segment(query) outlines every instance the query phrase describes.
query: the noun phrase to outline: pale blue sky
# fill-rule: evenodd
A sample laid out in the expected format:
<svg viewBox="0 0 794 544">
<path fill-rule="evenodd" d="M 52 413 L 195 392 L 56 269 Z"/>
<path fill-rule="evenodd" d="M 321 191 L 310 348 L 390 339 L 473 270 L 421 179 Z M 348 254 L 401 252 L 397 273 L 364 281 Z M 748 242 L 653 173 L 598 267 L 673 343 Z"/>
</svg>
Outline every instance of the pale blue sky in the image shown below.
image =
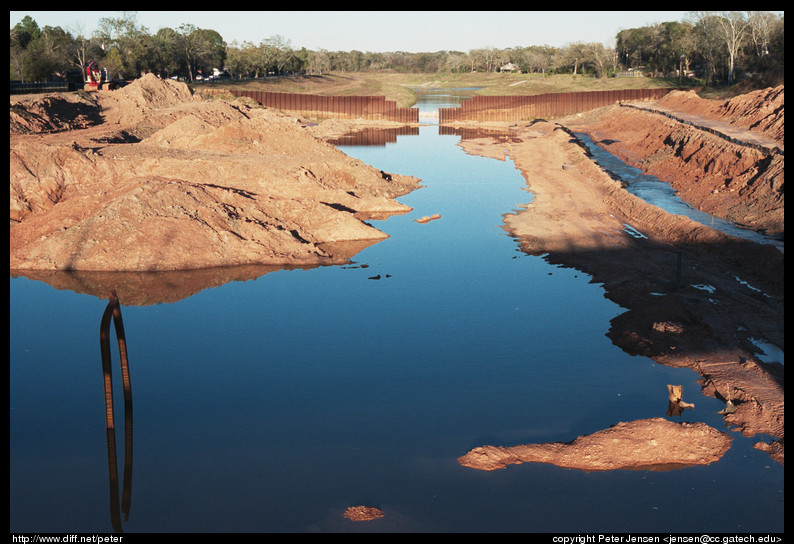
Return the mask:
<svg viewBox="0 0 794 544">
<path fill-rule="evenodd" d="M 163 27 L 175 28 L 184 23 L 218 31 L 227 43 L 248 41 L 256 44 L 270 36 L 281 35 L 295 48 L 336 50 L 432 52 L 442 50 L 466 51 L 489 46 L 500 48 L 534 45 L 564 46 L 577 41 L 602 43 L 612 47 L 617 31 L 668 21 L 684 21 L 688 15 L 688 11 L 571 11 L 549 12 L 517 11 L 326 11 L 275 11 L 140 11 L 136 14 L 138 23 L 153 33 Z M 97 27 L 98 19 L 105 17 L 122 17 L 123 11 L 10 11 L 10 27 L 15 26 L 25 15 L 29 15 L 41 26 L 59 26 L 74 33 L 91 34 Z"/>
</svg>

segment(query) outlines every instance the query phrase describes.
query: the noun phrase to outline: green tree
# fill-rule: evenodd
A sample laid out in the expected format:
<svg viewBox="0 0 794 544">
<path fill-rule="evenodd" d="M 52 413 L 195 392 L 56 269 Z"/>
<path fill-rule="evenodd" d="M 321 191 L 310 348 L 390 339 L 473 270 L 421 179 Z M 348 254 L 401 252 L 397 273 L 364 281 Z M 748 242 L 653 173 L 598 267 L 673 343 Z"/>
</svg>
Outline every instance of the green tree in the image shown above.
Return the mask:
<svg viewBox="0 0 794 544">
<path fill-rule="evenodd" d="M 28 44 L 39 37 L 41 32 L 36 22 L 30 16 L 26 16 L 11 29 L 11 40 L 12 46 L 17 46 L 23 49 L 27 48 Z"/>
<path fill-rule="evenodd" d="M 181 24 L 176 31 L 177 49 L 187 71 L 189 81 L 194 81 L 196 72 L 204 72 L 211 73 L 212 68 L 223 68 L 226 56 L 227 47 L 219 33 L 213 30 L 200 29 L 191 24 Z"/>
<path fill-rule="evenodd" d="M 138 77 L 142 71 L 151 69 L 151 38 L 147 29 L 136 22 L 137 15 L 133 12 L 124 12 L 123 16 L 118 18 L 109 17 L 100 19 L 95 37 L 99 42 L 101 48 L 105 55 L 102 61 L 103 67 L 107 69 L 112 77 Z"/>
<path fill-rule="evenodd" d="M 10 30 L 10 78 L 13 80 L 19 80 L 25 82 L 32 81 L 34 59 L 31 51 L 28 50 L 28 46 L 32 40 L 39 38 L 40 30 L 36 22 L 30 16 L 26 16 Z"/>
<path fill-rule="evenodd" d="M 163 77 L 171 77 L 178 74 L 187 72 L 187 67 L 182 58 L 180 44 L 180 36 L 173 28 L 165 27 L 158 30 L 154 37 L 155 58 L 156 70 Z"/>
</svg>

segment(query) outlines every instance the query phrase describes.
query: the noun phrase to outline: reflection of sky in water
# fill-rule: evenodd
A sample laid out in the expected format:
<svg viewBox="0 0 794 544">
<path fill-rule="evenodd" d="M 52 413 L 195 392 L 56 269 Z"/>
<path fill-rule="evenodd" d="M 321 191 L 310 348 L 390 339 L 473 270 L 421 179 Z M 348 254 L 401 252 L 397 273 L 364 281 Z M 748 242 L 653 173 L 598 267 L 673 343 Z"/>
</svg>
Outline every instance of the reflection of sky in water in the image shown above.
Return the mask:
<svg viewBox="0 0 794 544">
<path fill-rule="evenodd" d="M 416 106 L 420 111 L 420 116 L 424 114 L 437 117 L 437 112 L 439 108 L 451 108 L 460 106 L 461 102 L 466 99 L 469 99 L 478 88 L 437 89 L 418 88 L 413 90 L 417 92 L 418 100 Z"/>
<path fill-rule="evenodd" d="M 680 420 L 703 421 L 721 430 L 720 401 L 700 395 L 695 372 L 669 368 L 623 353 L 605 337 L 610 319 L 622 312 L 586 275 L 518 252 L 516 242 L 502 230 L 502 217 L 533 198 L 512 162 L 469 156 L 457 146 L 458 136 L 439 136 L 432 125 L 383 147 L 344 147 L 345 152 L 385 171 L 417 176 L 425 187 L 398 199 L 415 210 L 373 224 L 391 236 L 354 256 L 352 265 L 277 272 L 204 290 L 177 303 L 122 308 L 130 358 L 134 407 L 134 466 L 129 531 L 345 531 L 340 515 L 348 505 L 365 504 L 383 508 L 386 531 L 669 531 L 782 529 L 782 469 L 738 434 L 725 458 L 715 465 L 664 473 L 640 472 L 585 473 L 544 465 L 525 465 L 489 474 L 462 468 L 455 459 L 477 445 L 570 440 L 626 420 L 665 416 L 668 383 L 683 384 L 685 399 L 696 404 Z M 98 330 L 105 301 L 20 278 L 11 280 L 11 531 L 102 532 L 109 528 L 107 467 Z M 423 225 L 413 220 L 436 212 L 442 218 Z M 718 500 L 734 493 L 754 501 Z"/>
</svg>

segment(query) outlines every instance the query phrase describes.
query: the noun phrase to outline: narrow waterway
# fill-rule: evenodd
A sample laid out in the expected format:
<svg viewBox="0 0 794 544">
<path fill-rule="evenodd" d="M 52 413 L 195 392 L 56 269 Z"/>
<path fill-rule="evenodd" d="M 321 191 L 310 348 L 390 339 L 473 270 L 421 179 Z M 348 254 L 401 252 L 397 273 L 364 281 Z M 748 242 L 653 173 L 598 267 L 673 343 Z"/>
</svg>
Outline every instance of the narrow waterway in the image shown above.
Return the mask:
<svg viewBox="0 0 794 544">
<path fill-rule="evenodd" d="M 456 145 L 461 139 L 430 124 L 385 146 L 341 146 L 346 153 L 383 170 L 422 178 L 422 188 L 399 199 L 414 211 L 373 223 L 391 237 L 360 252 L 349 265 L 273 272 L 253 280 L 207 289 L 176 303 L 123 308 L 134 403 L 133 455 L 125 460 L 121 424 L 117 428 L 119 488 L 123 462 L 130 461 L 129 515 L 121 521 L 126 532 L 624 532 L 783 531 L 783 469 L 736 432 L 730 449 L 719 463 L 664 472 L 622 471 L 592 473 L 530 463 L 490 473 L 460 467 L 457 458 L 476 446 L 568 441 L 624 421 L 665 416 L 668 384 L 683 384 L 685 399 L 697 406 L 674 420 L 701 421 L 723 431 L 722 402 L 700 395 L 696 374 L 625 354 L 606 338 L 610 319 L 622 312 L 587 275 L 524 254 L 502 228 L 502 218 L 533 198 L 513 163 L 467 155 Z M 110 487 L 98 330 L 106 301 L 13 276 L 10 289 L 11 532 L 111 532 L 115 488 Z M 382 508 L 383 519 L 355 524 L 341 517 L 345 509 L 358 504 Z M 419 102 L 420 111 L 442 107 L 437 92 L 430 108 Z M 435 214 L 442 216 L 424 225 L 414 220 Z M 120 389 L 116 396 L 117 414 L 124 412 Z"/>
<path fill-rule="evenodd" d="M 648 202 L 672 214 L 685 216 L 699 223 L 733 236 L 750 240 L 759 243 L 773 245 L 783 252 L 784 245 L 783 240 L 738 226 L 728 221 L 699 210 L 681 199 L 670 184 L 627 164 L 599 146 L 585 133 L 575 133 L 576 137 L 583 142 L 592 155 L 594 161 L 615 178 L 620 180 L 628 191 Z"/>
</svg>

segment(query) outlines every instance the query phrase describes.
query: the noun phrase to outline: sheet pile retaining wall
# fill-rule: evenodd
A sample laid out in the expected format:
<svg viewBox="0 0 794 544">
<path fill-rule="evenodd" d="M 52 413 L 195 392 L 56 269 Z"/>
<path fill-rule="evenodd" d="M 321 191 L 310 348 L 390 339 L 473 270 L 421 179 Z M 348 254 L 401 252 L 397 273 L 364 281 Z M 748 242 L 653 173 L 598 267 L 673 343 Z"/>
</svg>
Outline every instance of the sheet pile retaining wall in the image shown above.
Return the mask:
<svg viewBox="0 0 794 544">
<path fill-rule="evenodd" d="M 406 123 L 419 123 L 419 110 L 415 108 L 401 108 L 396 106 L 396 101 L 386 100 L 384 96 L 328 96 L 305 94 L 257 91 L 235 90 L 228 90 L 234 95 L 252 98 L 264 106 L 291 112 L 310 117 L 343 118 L 359 118 L 377 120 L 385 120 Z"/>
<path fill-rule="evenodd" d="M 624 101 L 659 99 L 673 89 L 625 89 L 619 90 L 560 93 L 552 93 L 524 96 L 488 96 L 476 95 L 472 99 L 463 101 L 458 108 L 439 108 L 439 125 L 460 121 L 473 121 L 486 122 L 530 120 L 536 118 L 564 116 Z"/>
</svg>

